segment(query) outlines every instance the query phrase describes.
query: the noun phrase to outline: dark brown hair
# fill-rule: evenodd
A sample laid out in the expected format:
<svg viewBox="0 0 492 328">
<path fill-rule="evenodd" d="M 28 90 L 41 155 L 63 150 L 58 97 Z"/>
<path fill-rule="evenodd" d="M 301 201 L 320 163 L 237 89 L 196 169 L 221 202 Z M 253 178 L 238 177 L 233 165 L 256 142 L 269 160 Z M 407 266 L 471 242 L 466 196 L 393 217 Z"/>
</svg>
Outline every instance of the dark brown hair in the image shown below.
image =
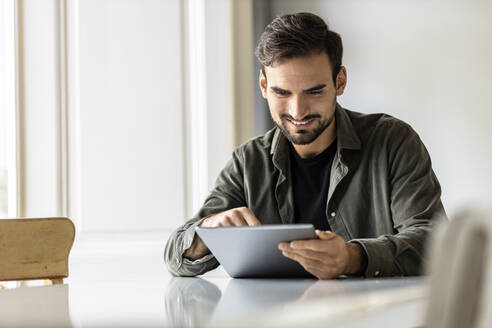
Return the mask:
<svg viewBox="0 0 492 328">
<path fill-rule="evenodd" d="M 343 47 L 340 35 L 333 31 L 330 31 L 326 23 L 319 16 L 309 13 L 297 13 L 287 15 L 277 16 L 265 29 L 261 36 L 255 51 L 255 55 L 263 66 L 263 74 L 265 66 L 270 66 L 282 59 L 292 58 L 306 56 L 315 51 L 326 52 L 330 60 L 333 77 L 333 81 L 335 82 L 342 63 Z"/>
</svg>

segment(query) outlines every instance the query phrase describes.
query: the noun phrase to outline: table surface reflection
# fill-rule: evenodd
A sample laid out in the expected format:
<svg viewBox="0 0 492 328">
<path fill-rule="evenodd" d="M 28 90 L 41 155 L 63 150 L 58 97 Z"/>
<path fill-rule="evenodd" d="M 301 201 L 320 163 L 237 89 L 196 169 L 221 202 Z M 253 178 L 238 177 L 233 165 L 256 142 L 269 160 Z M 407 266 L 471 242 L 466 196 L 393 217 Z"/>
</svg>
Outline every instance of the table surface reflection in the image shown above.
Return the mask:
<svg viewBox="0 0 492 328">
<path fill-rule="evenodd" d="M 329 281 L 321 281 L 306 279 L 231 279 L 219 268 L 199 278 L 182 278 L 169 275 L 161 261 L 152 256 L 139 256 L 134 258 L 122 257 L 74 259 L 71 263 L 71 275 L 64 285 L 15 288 L 0 290 L 0 327 L 25 327 L 29 326 L 46 327 L 166 327 L 274 326 L 293 327 L 303 323 L 308 326 L 365 327 L 375 325 L 379 327 L 414 327 L 423 323 L 426 278 L 371 279 L 340 279 Z"/>
</svg>

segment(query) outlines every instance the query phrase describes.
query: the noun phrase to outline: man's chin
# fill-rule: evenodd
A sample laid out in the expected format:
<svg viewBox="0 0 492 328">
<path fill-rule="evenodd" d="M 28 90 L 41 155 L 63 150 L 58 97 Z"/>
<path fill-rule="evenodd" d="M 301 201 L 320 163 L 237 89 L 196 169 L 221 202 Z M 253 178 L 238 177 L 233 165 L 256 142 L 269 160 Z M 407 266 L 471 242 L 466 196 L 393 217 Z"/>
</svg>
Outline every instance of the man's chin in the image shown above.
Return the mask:
<svg viewBox="0 0 492 328">
<path fill-rule="evenodd" d="M 328 127 L 329 123 L 323 124 L 323 121 L 319 121 L 318 126 L 303 130 L 290 130 L 287 126 L 278 124 L 274 121 L 277 126 L 281 130 L 283 134 L 292 144 L 297 145 L 307 145 L 313 142 L 322 134 L 324 130 Z"/>
<path fill-rule="evenodd" d="M 297 145 L 307 145 L 315 141 L 317 137 L 317 136 L 312 133 L 307 131 L 298 133 L 291 133 L 284 131 L 284 134 L 291 143 Z"/>
</svg>

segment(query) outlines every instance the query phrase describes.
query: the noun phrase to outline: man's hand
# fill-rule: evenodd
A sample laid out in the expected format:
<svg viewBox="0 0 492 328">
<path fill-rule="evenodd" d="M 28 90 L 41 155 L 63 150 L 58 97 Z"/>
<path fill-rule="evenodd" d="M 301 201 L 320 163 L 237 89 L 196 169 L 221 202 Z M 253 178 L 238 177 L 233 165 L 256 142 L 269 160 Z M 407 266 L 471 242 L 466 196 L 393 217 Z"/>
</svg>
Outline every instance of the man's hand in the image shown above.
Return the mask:
<svg viewBox="0 0 492 328">
<path fill-rule="evenodd" d="M 285 242 L 280 243 L 278 247 L 282 251 L 283 255 L 300 263 L 304 269 L 320 279 L 329 279 L 334 278 L 342 274 L 363 274 L 367 265 L 367 257 L 364 251 L 358 244 L 345 242 L 342 238 L 333 232 L 316 230 L 316 233 L 319 239 L 293 241 L 289 243 Z"/>
<path fill-rule="evenodd" d="M 203 220 L 199 227 L 215 227 L 238 226 L 256 226 L 261 225 L 261 223 L 250 209 L 246 207 L 239 207 L 212 215 Z M 211 252 L 196 233 L 189 249 L 184 254 L 185 257 L 191 260 L 195 260 L 204 256 Z"/>
</svg>

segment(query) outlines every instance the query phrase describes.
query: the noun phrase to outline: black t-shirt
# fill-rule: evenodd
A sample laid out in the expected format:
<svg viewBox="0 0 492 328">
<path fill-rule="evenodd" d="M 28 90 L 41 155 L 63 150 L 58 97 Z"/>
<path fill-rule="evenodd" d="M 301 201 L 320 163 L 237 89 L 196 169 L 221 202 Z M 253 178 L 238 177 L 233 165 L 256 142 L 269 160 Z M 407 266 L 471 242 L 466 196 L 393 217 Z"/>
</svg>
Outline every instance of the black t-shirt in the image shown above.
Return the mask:
<svg viewBox="0 0 492 328">
<path fill-rule="evenodd" d="M 331 230 L 327 220 L 326 211 L 328 192 L 330 181 L 330 173 L 333 160 L 338 146 L 335 139 L 332 144 L 324 151 L 315 157 L 303 159 L 297 153 L 291 144 L 290 149 L 291 172 L 293 184 L 295 219 L 295 223 L 312 223 L 316 229 L 323 230 Z"/>
</svg>

